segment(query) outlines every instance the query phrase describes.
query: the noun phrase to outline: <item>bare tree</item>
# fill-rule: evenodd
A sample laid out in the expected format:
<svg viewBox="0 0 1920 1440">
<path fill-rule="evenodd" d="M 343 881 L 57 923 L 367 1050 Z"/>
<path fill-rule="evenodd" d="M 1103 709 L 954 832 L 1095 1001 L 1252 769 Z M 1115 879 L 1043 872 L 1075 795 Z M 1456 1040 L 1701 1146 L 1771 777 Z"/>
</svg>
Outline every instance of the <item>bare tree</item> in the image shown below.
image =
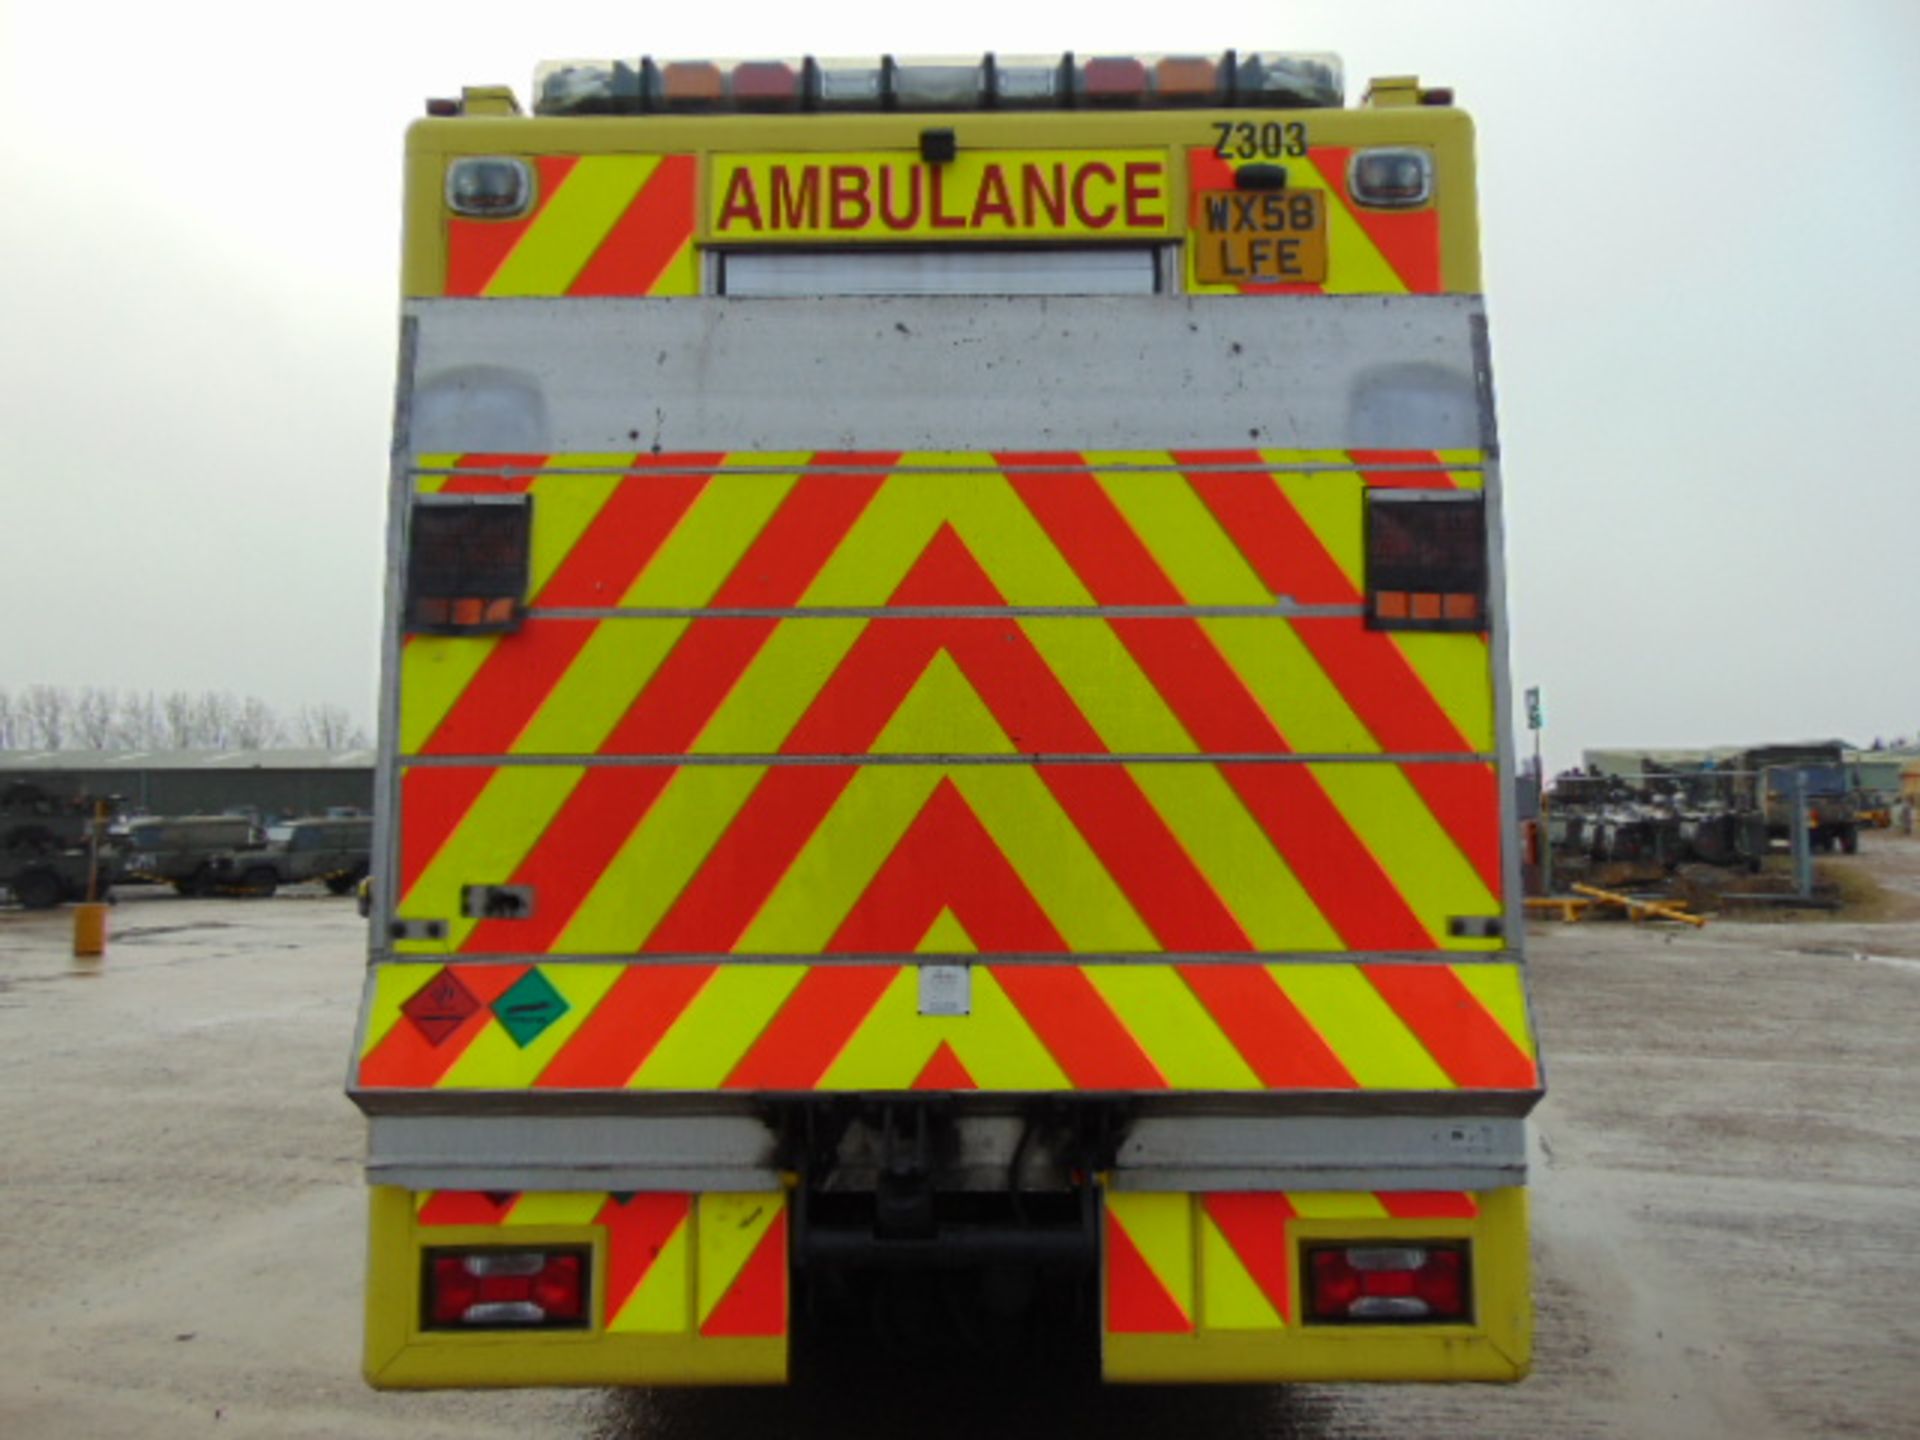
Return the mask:
<svg viewBox="0 0 1920 1440">
<path fill-rule="evenodd" d="M 162 733 L 166 747 L 176 749 L 185 749 L 194 747 L 197 731 L 195 698 L 185 691 L 175 690 L 168 693 L 161 702 Z"/>
<path fill-rule="evenodd" d="M 364 731 L 357 725 L 344 707 L 327 703 L 303 705 L 296 714 L 292 728 L 294 734 L 303 745 L 331 751 L 362 747 L 368 743 Z"/>
<path fill-rule="evenodd" d="M 231 730 L 231 748 L 257 749 L 285 742 L 286 728 L 279 716 L 267 703 L 257 697 L 249 696 L 240 702 L 234 714 Z"/>
<path fill-rule="evenodd" d="M 17 748 L 18 732 L 21 724 L 16 705 L 11 693 L 6 690 L 0 690 L 0 750 L 8 750 Z"/>
<path fill-rule="evenodd" d="M 152 749 L 164 743 L 164 724 L 160 703 L 152 692 L 126 691 L 121 698 L 116 719 L 114 745 L 128 749 Z"/>
<path fill-rule="evenodd" d="M 110 690 L 89 686 L 81 689 L 72 697 L 72 734 L 76 749 L 103 750 L 109 748 L 115 740 L 115 696 Z"/>
<path fill-rule="evenodd" d="M 22 698 L 22 709 L 26 723 L 26 747 L 56 750 L 64 748 L 69 733 L 71 705 L 68 693 L 60 688 L 43 684 L 28 686 Z"/>
</svg>

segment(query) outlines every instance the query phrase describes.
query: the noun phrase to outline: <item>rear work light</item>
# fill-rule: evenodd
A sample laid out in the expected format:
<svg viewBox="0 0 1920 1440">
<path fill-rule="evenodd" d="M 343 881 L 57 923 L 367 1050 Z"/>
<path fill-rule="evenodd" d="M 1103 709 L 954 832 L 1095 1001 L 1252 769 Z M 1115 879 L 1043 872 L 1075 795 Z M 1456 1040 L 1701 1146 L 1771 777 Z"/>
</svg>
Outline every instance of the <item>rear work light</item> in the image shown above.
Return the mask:
<svg viewBox="0 0 1920 1440">
<path fill-rule="evenodd" d="M 1306 1255 L 1307 1309 L 1310 1323 L 1460 1323 L 1471 1319 L 1469 1300 L 1470 1250 L 1465 1242 L 1442 1244 L 1373 1245 L 1334 1245 L 1310 1247 Z"/>
<path fill-rule="evenodd" d="M 524 213 L 533 197 L 532 173 L 525 161 L 507 157 L 461 157 L 452 162 L 447 170 L 446 199 L 450 210 L 459 215 L 478 218 L 510 218 Z"/>
<path fill-rule="evenodd" d="M 531 528 L 531 497 L 524 495 L 422 496 L 413 503 L 408 524 L 405 629 L 419 633 L 501 633 L 517 629 L 522 619 L 523 599 L 528 584 Z"/>
<path fill-rule="evenodd" d="M 425 1256 L 423 1327 L 429 1329 L 528 1329 L 579 1328 L 586 1325 L 590 1252 L 579 1248 L 558 1250 L 429 1250 Z"/>
<path fill-rule="evenodd" d="M 1484 500 L 1478 493 L 1372 490 L 1366 496 L 1366 623 L 1373 629 L 1485 631 L 1486 627 L 1487 543 Z"/>
<path fill-rule="evenodd" d="M 1356 202 L 1373 208 L 1414 208 L 1425 204 L 1433 194 L 1432 157 L 1424 150 L 1397 148 L 1356 151 L 1349 164 L 1349 190 Z"/>
</svg>

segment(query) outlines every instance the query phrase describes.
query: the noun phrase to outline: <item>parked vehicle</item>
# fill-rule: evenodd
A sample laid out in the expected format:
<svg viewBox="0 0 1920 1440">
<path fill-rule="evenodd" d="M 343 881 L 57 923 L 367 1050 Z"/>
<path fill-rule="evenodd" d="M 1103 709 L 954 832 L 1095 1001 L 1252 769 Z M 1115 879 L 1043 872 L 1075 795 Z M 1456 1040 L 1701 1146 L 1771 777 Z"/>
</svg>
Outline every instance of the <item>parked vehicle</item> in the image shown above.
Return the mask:
<svg viewBox="0 0 1920 1440">
<path fill-rule="evenodd" d="M 372 839 L 372 819 L 315 817 L 269 827 L 266 843 L 216 854 L 209 862 L 214 886 L 255 895 L 272 895 L 279 886 L 320 881 L 335 895 L 348 895 L 368 872 Z"/>
<path fill-rule="evenodd" d="M 127 848 L 121 867 L 125 880 L 170 885 L 183 895 L 206 895 L 239 874 L 230 861 L 232 852 L 262 847 L 265 843 L 263 831 L 248 817 L 227 815 L 140 818 L 128 825 Z"/>
</svg>

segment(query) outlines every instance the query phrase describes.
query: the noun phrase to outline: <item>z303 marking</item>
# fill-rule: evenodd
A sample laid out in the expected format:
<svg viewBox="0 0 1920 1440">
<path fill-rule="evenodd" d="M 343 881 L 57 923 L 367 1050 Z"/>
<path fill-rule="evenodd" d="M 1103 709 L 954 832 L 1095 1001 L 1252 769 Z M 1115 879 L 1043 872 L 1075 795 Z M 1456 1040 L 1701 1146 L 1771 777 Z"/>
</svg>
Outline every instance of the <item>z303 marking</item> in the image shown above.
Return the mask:
<svg viewBox="0 0 1920 1440">
<path fill-rule="evenodd" d="M 1306 124 L 1296 121 L 1222 121 L 1213 123 L 1215 138 L 1213 152 L 1217 157 L 1230 160 L 1239 159 L 1305 157 L 1309 148 Z"/>
</svg>

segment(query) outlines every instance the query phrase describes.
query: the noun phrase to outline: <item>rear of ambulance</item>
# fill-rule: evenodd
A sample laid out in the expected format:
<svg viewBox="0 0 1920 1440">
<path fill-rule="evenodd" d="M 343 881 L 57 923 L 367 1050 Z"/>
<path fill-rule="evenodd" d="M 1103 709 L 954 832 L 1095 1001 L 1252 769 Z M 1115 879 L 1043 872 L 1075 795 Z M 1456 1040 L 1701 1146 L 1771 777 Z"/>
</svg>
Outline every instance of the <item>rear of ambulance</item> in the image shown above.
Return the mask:
<svg viewBox="0 0 1920 1440">
<path fill-rule="evenodd" d="M 498 91 L 470 91 L 412 130 L 371 957 L 349 1092 L 369 1118 L 368 1378 L 384 1386 L 779 1383 L 807 1339 L 853 1332 L 947 1344 L 1082 1341 L 1109 1381 L 1517 1380 L 1529 1364 L 1524 1118 L 1542 1092 L 1521 965 L 1506 708 L 1498 464 L 1475 236 L 1471 125 L 1445 94 L 1389 81 L 1349 109 L 1326 62 L 1246 52 L 1223 57 L 554 66 L 531 117 Z"/>
</svg>

